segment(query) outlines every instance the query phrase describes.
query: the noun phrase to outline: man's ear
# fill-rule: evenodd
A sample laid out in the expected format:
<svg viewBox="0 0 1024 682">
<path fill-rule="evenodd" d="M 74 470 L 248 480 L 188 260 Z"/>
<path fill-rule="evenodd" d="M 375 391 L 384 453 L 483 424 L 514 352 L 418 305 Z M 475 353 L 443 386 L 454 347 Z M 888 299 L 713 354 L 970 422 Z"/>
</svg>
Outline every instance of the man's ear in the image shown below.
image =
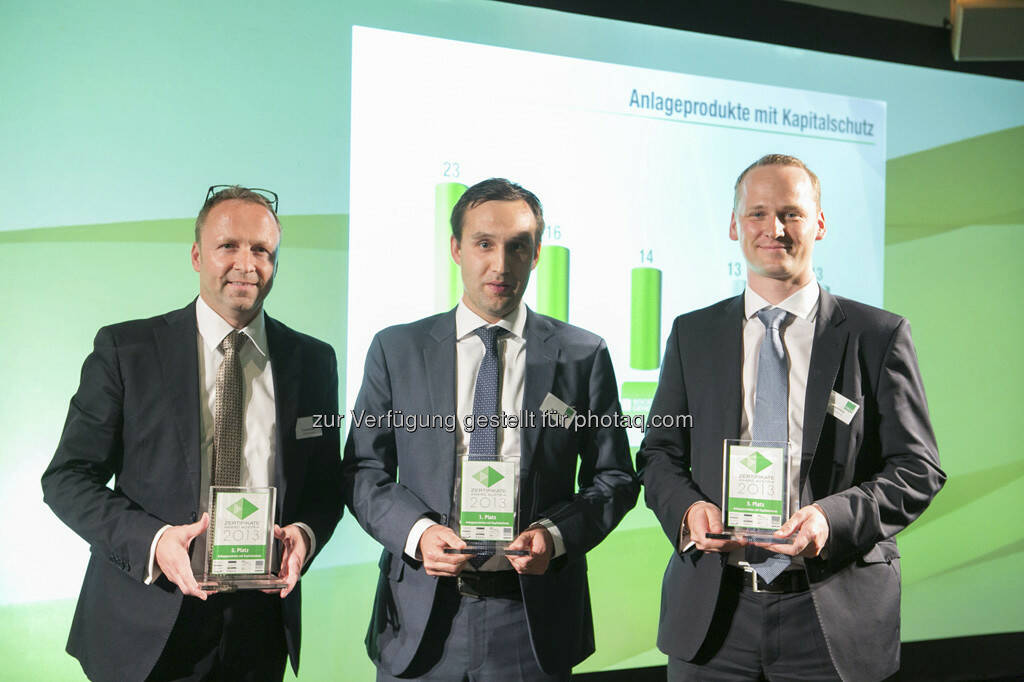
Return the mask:
<svg viewBox="0 0 1024 682">
<path fill-rule="evenodd" d="M 729 236 L 731 240 L 735 241 L 739 240 L 735 212 L 732 212 L 731 214 L 729 230 Z"/>
<path fill-rule="evenodd" d="M 193 242 L 191 249 L 191 261 L 194 271 L 199 272 L 201 263 L 201 255 L 200 248 L 198 242 Z"/>
<path fill-rule="evenodd" d="M 456 264 L 461 266 L 461 259 L 460 244 L 458 240 L 453 234 L 450 239 L 450 250 L 452 258 Z"/>
<path fill-rule="evenodd" d="M 826 231 L 825 218 L 823 212 L 819 211 L 817 219 L 817 229 L 816 233 L 815 240 L 821 240 L 825 237 Z"/>
</svg>

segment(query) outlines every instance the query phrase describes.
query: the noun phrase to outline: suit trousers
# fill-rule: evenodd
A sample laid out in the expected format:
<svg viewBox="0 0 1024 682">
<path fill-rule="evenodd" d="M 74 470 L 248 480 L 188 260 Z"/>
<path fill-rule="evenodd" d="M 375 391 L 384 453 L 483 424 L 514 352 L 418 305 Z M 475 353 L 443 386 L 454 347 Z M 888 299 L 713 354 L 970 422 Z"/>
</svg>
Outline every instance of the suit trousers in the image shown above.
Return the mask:
<svg viewBox="0 0 1024 682">
<path fill-rule="evenodd" d="M 524 605 L 518 596 L 481 598 L 464 596 L 459 593 L 454 579 L 442 578 L 439 582 L 433 607 L 422 642 L 409 668 L 399 677 L 388 675 L 378 668 L 377 682 L 395 682 L 412 679 L 416 680 L 454 682 L 556 682 L 570 679 L 570 670 L 557 674 L 548 674 L 540 669 L 531 642 Z"/>
<path fill-rule="evenodd" d="M 193 597 L 186 596 L 165 648 L 148 678 L 150 682 L 224 680 L 243 680 L 249 682 L 279 682 L 284 676 L 287 653 L 282 616 L 281 599 L 277 594 L 266 594 L 252 589 L 235 593 L 211 594 L 205 602 Z"/>
<path fill-rule="evenodd" d="M 668 681 L 673 682 L 695 681 L 706 682 L 734 682 L 760 680 L 786 680 L 823 681 L 840 679 L 833 665 L 818 619 L 810 591 L 787 593 L 755 592 L 747 587 L 741 588 L 726 579 L 722 584 L 716 609 L 707 637 L 693 661 L 686 661 L 670 656 L 668 663 Z"/>
</svg>

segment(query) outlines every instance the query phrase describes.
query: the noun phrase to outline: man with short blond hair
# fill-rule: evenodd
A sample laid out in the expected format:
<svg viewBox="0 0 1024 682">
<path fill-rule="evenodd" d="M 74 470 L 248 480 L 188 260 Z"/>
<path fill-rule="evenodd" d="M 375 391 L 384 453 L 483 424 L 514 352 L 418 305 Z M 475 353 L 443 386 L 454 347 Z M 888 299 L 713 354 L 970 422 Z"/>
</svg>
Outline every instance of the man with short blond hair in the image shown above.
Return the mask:
<svg viewBox="0 0 1024 682">
<path fill-rule="evenodd" d="M 738 177 L 729 235 L 739 243 L 748 268 L 747 288 L 741 295 L 678 317 L 673 324 L 647 433 L 637 457 L 648 506 L 654 510 L 674 550 L 664 576 L 658 647 L 668 655 L 669 680 L 881 680 L 899 668 L 899 553 L 893 537 L 923 512 L 944 481 L 907 320 L 879 309 L 836 296 L 818 285 L 812 269 L 813 246 L 827 234 L 817 178 L 800 159 L 773 153 L 753 163 Z M 722 508 L 723 444 L 726 439 L 790 442 L 792 468 L 788 481 L 790 516 L 775 535 L 781 542 L 756 545 L 723 537 Z M 695 414 L 691 430 L 657 426 L 653 416 Z"/>
</svg>

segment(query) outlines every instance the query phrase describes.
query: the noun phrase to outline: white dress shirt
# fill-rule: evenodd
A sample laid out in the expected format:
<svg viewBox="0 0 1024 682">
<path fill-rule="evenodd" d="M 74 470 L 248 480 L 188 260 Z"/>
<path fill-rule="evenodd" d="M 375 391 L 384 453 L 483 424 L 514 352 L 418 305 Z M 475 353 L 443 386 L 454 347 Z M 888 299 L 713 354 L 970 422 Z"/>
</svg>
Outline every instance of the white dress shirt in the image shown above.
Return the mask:
<svg viewBox="0 0 1024 682">
<path fill-rule="evenodd" d="M 273 377 L 269 355 L 264 314 L 262 310 L 241 332 L 248 338 L 238 351 L 242 369 L 244 417 L 240 487 L 267 487 L 273 485 L 276 462 L 277 425 Z M 224 355 L 220 347 L 223 339 L 235 329 L 199 297 L 196 302 L 197 336 L 200 400 L 200 513 L 208 510 L 214 435 L 214 418 L 216 398 L 216 377 Z M 159 577 L 160 572 L 154 561 L 156 544 L 169 525 L 160 529 L 152 541 L 146 585 Z M 306 560 L 315 553 L 315 535 L 305 523 L 297 523 L 308 535 L 311 544 Z M 193 551 L 193 568 L 201 570 L 203 551 Z M 199 543 L 204 535 L 194 541 Z"/>
<path fill-rule="evenodd" d="M 455 456 L 460 458 L 468 453 L 469 438 L 464 429 L 465 419 L 472 414 L 477 376 L 485 354 L 484 342 L 473 332 L 481 326 L 499 326 L 509 331 L 498 338 L 498 348 L 502 358 L 500 393 L 500 410 L 507 415 L 521 414 L 525 389 L 526 351 L 525 325 L 527 314 L 526 306 L 523 302 L 505 318 L 492 325 L 476 314 L 460 301 L 456 310 L 456 405 L 457 419 Z M 499 456 L 502 461 L 518 463 L 521 458 L 521 427 L 510 428 L 506 425 L 496 431 Z M 419 541 L 424 531 L 436 523 L 427 517 L 422 517 L 411 527 L 404 553 L 419 560 Z M 556 526 L 546 518 L 533 525 L 546 527 L 554 541 L 553 558 L 564 553 L 564 542 Z M 496 556 L 481 566 L 481 570 L 505 570 L 511 567 L 505 556 Z"/>
</svg>

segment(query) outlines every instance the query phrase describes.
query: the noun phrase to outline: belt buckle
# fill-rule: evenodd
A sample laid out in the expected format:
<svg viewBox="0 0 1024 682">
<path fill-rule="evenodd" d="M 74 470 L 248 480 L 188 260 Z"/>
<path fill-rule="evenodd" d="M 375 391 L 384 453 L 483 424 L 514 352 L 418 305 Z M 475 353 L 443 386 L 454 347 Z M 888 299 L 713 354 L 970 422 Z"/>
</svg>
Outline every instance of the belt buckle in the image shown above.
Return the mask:
<svg viewBox="0 0 1024 682">
<path fill-rule="evenodd" d="M 739 561 L 738 564 L 749 576 L 751 580 L 751 587 L 754 593 L 760 592 L 758 585 L 757 574 L 753 567 L 747 561 Z"/>
<path fill-rule="evenodd" d="M 466 580 L 460 575 L 456 577 L 456 584 L 458 593 L 463 597 L 478 598 L 482 597 L 478 589 L 474 589 L 471 581 Z"/>
</svg>

